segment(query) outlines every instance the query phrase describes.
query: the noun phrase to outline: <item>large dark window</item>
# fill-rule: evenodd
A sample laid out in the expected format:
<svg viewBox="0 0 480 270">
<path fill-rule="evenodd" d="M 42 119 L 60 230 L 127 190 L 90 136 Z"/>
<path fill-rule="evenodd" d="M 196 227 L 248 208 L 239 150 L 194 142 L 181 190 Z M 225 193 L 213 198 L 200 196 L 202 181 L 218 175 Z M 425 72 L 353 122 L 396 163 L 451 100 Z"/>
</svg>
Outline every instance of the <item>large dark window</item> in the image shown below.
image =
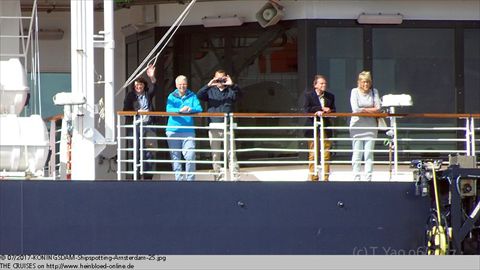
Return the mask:
<svg viewBox="0 0 480 270">
<path fill-rule="evenodd" d="M 349 100 L 350 100 L 350 90 L 356 86 L 356 80 L 358 73 L 363 69 L 363 32 L 361 28 L 317 28 L 316 35 L 316 56 L 316 66 L 317 74 L 322 74 L 328 77 L 329 83 L 329 91 L 335 94 L 337 111 L 342 112 L 351 112 Z M 312 82 L 307 85 L 311 88 Z M 313 83 L 313 78 L 310 79 Z"/>
<path fill-rule="evenodd" d="M 454 54 L 454 33 L 452 29 L 380 29 L 372 30 L 373 40 L 373 73 L 375 87 L 380 90 L 381 95 L 406 93 L 412 96 L 414 104 L 408 111 L 418 113 L 455 113 Z"/>
<path fill-rule="evenodd" d="M 466 112 L 471 113 L 480 113 L 480 29 L 466 29 L 464 33 L 464 63 L 465 97 L 465 106 Z"/>
</svg>

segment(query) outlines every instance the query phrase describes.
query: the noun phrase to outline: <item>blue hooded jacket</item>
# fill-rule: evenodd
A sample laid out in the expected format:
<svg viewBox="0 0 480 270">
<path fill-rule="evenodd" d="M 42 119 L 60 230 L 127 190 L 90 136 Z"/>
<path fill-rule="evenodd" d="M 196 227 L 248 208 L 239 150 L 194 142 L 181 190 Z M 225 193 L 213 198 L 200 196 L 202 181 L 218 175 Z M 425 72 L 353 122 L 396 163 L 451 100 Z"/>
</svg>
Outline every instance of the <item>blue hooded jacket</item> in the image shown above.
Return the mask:
<svg viewBox="0 0 480 270">
<path fill-rule="evenodd" d="M 188 89 L 183 97 L 180 96 L 178 89 L 175 89 L 168 97 L 167 101 L 166 110 L 168 112 L 172 112 L 179 113 L 181 108 L 188 105 L 191 109 L 190 113 L 195 113 L 202 112 L 202 108 L 200 102 L 197 97 L 195 93 Z M 193 117 L 187 116 L 169 116 L 166 131 L 176 132 L 183 133 L 195 133 L 195 129 L 191 128 L 184 128 L 172 127 L 175 126 L 193 126 L 194 122 Z"/>
</svg>

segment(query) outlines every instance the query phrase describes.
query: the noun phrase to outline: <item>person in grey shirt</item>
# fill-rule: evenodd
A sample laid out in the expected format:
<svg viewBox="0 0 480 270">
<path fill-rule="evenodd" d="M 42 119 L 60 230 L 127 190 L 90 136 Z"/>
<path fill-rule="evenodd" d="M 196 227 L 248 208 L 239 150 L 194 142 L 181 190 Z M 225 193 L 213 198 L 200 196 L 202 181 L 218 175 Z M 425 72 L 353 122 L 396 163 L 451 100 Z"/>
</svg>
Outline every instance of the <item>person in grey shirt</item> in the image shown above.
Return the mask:
<svg viewBox="0 0 480 270">
<path fill-rule="evenodd" d="M 374 156 L 373 152 L 375 144 L 375 139 L 378 133 L 377 126 L 377 119 L 374 117 L 366 117 L 352 116 L 350 122 L 350 135 L 352 139 L 352 149 L 353 147 L 352 162 L 353 172 L 355 181 L 361 181 L 361 169 L 362 153 L 365 161 L 365 176 L 367 181 L 372 181 L 373 163 Z M 370 71 L 362 71 L 358 76 L 357 87 L 351 90 L 350 102 L 353 113 L 376 113 L 380 112 L 381 104 L 379 94 L 377 89 L 372 88 L 372 79 Z"/>
</svg>

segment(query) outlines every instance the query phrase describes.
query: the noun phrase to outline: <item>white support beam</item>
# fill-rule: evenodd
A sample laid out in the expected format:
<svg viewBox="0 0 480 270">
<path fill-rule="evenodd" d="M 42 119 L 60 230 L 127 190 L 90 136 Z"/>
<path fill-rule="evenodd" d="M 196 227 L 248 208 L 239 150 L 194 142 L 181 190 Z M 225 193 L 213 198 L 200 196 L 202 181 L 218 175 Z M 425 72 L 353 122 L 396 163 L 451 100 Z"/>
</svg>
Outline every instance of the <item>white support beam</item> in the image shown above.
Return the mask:
<svg viewBox="0 0 480 270">
<path fill-rule="evenodd" d="M 72 93 L 85 96 L 86 100 L 86 104 L 80 106 L 73 113 L 72 160 L 72 180 L 95 180 L 95 174 L 94 113 L 94 59 L 93 36 L 93 30 L 94 12 L 93 1 L 87 0 L 71 0 L 71 61 L 72 83 Z"/>
<path fill-rule="evenodd" d="M 105 138 L 107 144 L 115 142 L 115 120 L 114 97 L 114 51 L 115 47 L 114 38 L 114 5 L 113 0 L 104 0 L 104 39 L 105 43 L 104 52 L 104 77 L 105 83 L 104 87 L 105 103 Z"/>
</svg>

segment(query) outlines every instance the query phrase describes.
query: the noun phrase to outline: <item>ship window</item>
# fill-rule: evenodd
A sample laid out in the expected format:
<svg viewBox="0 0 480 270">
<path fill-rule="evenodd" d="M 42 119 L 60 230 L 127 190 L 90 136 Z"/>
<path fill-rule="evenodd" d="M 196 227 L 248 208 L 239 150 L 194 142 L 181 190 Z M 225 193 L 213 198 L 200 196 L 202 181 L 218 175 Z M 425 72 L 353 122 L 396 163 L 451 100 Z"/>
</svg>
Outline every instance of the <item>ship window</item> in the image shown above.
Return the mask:
<svg viewBox="0 0 480 270">
<path fill-rule="evenodd" d="M 464 58 L 465 100 L 465 111 L 469 113 L 480 113 L 480 43 L 480 29 L 466 29 L 464 33 Z"/>
</svg>

